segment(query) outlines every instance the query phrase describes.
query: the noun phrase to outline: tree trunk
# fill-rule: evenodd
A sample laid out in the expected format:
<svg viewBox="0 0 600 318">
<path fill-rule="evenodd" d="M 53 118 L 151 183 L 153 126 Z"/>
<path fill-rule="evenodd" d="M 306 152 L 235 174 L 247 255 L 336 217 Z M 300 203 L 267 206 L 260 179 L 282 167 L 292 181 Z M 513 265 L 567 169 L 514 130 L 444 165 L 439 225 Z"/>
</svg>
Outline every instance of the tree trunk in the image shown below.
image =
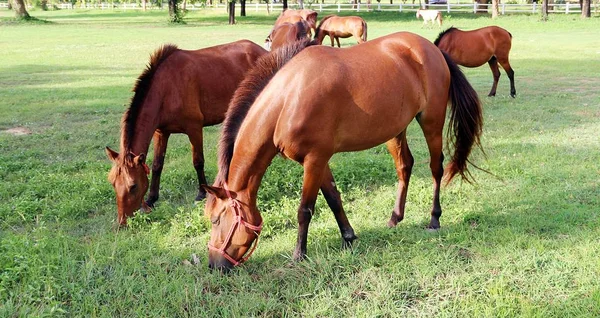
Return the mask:
<svg viewBox="0 0 600 318">
<path fill-rule="evenodd" d="M 235 23 L 235 1 L 232 1 L 230 0 L 228 8 L 229 8 L 229 23 L 230 25 L 234 25 Z"/>
<path fill-rule="evenodd" d="M 240 16 L 246 16 L 246 0 L 240 0 L 241 4 L 241 9 Z"/>
<path fill-rule="evenodd" d="M 498 0 L 492 0 L 492 19 L 497 19 L 499 15 L 499 9 Z"/>
<path fill-rule="evenodd" d="M 542 0 L 542 19 L 543 21 L 547 21 L 548 19 L 548 0 Z"/>
<path fill-rule="evenodd" d="M 144 13 L 146 10 L 147 12 L 147 0 L 142 0 L 142 5 Z"/>
<path fill-rule="evenodd" d="M 30 19 L 31 17 L 27 11 L 26 8 L 25 4 L 23 0 L 14 0 L 13 7 L 15 11 L 16 17 L 20 19 Z"/>
<path fill-rule="evenodd" d="M 299 7 L 300 9 L 304 9 L 304 5 L 303 0 L 298 0 Z"/>
<path fill-rule="evenodd" d="M 187 7 L 187 0 L 183 0 L 182 10 L 185 11 Z"/>
<path fill-rule="evenodd" d="M 178 23 L 182 22 L 181 15 L 180 17 L 179 11 L 177 5 L 178 0 L 170 0 L 168 1 L 169 9 L 169 19 L 171 23 Z"/>
<path fill-rule="evenodd" d="M 283 0 L 283 10 L 286 10 L 288 7 L 288 2 L 287 0 Z"/>
<path fill-rule="evenodd" d="M 581 18 L 590 18 L 591 16 L 591 0 L 583 0 L 581 7 Z"/>
</svg>

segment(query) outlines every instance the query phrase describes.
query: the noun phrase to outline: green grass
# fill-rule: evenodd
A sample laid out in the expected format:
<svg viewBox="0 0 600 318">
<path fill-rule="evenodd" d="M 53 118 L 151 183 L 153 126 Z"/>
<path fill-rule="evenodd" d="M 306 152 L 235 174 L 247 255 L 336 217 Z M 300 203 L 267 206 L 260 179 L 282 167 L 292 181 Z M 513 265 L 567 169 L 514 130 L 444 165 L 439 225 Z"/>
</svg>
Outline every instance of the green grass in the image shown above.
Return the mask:
<svg viewBox="0 0 600 318">
<path fill-rule="evenodd" d="M 331 164 L 350 220 L 359 237 L 352 250 L 343 250 L 335 220 L 321 197 L 310 228 L 307 261 L 292 264 L 302 168 L 295 163 L 277 158 L 268 170 L 259 193 L 259 205 L 265 219 L 265 230 L 257 250 L 248 263 L 226 276 L 207 271 L 207 246 L 209 224 L 203 215 L 203 206 L 193 206 L 196 183 L 186 136 L 171 137 L 158 205 L 151 214 L 136 216 L 127 229 L 116 230 L 114 193 L 106 178 L 110 164 L 103 151 L 104 146 L 118 147 L 119 121 L 131 96 L 130 90 L 153 50 L 163 43 L 173 43 L 190 50 L 245 38 L 261 44 L 276 16 L 254 15 L 237 18 L 239 25 L 227 26 L 225 13 L 213 11 L 192 12 L 186 16 L 186 26 L 168 26 L 165 12 L 69 11 L 29 12 L 48 23 L 14 23 L 10 11 L 0 11 L 0 131 L 16 127 L 27 127 L 33 134 L 20 136 L 0 132 L 0 317 L 63 316 L 96 317 L 252 316 L 463 317 L 583 317 L 600 316 L 600 220 L 600 72 L 600 19 L 580 20 L 578 15 L 551 15 L 549 22 L 540 22 L 539 16 L 509 15 L 495 20 L 463 13 L 445 17 L 445 25 L 470 29 L 496 23 L 513 33 L 512 63 L 516 73 L 517 99 L 510 98 L 507 78 L 503 72 L 495 99 L 486 97 L 492 82 L 488 67 L 464 70 L 483 100 L 485 117 L 483 144 L 488 158 L 476 152 L 474 160 L 494 176 L 475 171 L 476 185 L 455 182 L 442 190 L 442 229 L 434 233 L 426 231 L 431 203 L 431 181 L 424 138 L 416 125 L 409 126 L 409 143 L 416 160 L 408 196 L 406 219 L 394 229 L 385 228 L 394 201 L 396 180 L 392 161 L 384 147 L 334 156 Z M 370 39 L 400 30 L 412 31 L 434 40 L 439 29 L 423 29 L 412 13 L 361 13 L 368 23 Z M 216 145 L 219 127 L 206 128 L 207 174 L 211 180 L 216 174 Z M 200 258 L 200 265 L 186 265 L 194 253 Z M 344 46 L 353 45 L 353 40 L 341 40 Z"/>
</svg>

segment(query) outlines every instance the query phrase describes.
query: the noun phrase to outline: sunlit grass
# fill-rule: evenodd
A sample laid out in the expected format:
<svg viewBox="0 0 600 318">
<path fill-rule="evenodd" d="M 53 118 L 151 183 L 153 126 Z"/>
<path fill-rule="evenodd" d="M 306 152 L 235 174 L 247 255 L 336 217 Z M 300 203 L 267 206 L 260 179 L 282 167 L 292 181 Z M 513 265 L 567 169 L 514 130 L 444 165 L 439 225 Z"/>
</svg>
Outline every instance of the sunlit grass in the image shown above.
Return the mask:
<svg viewBox="0 0 600 318">
<path fill-rule="evenodd" d="M 470 29 L 497 23 L 513 34 L 511 61 L 516 73 L 517 99 L 510 98 L 507 77 L 503 72 L 495 99 L 486 97 L 493 78 L 487 66 L 464 70 L 483 100 L 485 117 L 483 145 L 488 157 L 475 152 L 475 162 L 493 174 L 473 170 L 477 183 L 472 185 L 456 181 L 442 190 L 442 230 L 426 232 L 432 198 L 428 154 L 419 125 L 409 126 L 409 143 L 415 159 L 405 220 L 394 229 L 385 228 L 395 197 L 397 179 L 391 158 L 383 146 L 357 153 L 335 155 L 331 163 L 349 218 L 359 237 L 352 250 L 343 250 L 335 220 L 321 197 L 309 233 L 308 260 L 297 264 L 290 263 L 296 237 L 296 213 L 301 185 L 302 168 L 292 161 L 276 158 L 267 172 L 258 195 L 266 226 L 259 247 L 249 262 L 226 277 L 206 270 L 209 222 L 203 217 L 203 207 L 192 204 L 197 186 L 186 136 L 171 136 L 161 187 L 161 197 L 154 212 L 134 218 L 127 229 L 116 229 L 114 193 L 105 176 L 111 166 L 104 153 L 104 146 L 118 147 L 120 119 L 131 96 L 130 90 L 153 50 L 163 43 L 174 43 L 188 50 L 246 38 L 261 44 L 276 16 L 249 12 L 249 17 L 238 17 L 238 26 L 227 26 L 225 13 L 212 10 L 188 13 L 185 26 L 167 26 L 166 11 L 140 12 L 62 10 L 30 13 L 50 24 L 12 24 L 10 11 L 0 11 L 0 43 L 4 58 L 0 59 L 0 130 L 23 126 L 33 133 L 22 137 L 0 132 L 0 316 L 317 316 L 562 317 L 600 316 L 599 254 L 600 124 L 600 58 L 599 18 L 582 21 L 578 15 L 551 15 L 549 22 L 540 22 L 539 16 L 511 15 L 492 21 L 486 17 L 460 13 L 445 17 L 444 25 Z M 369 39 L 397 31 L 412 31 L 433 40 L 440 30 L 423 28 L 412 12 L 361 13 L 369 24 Z M 220 127 L 205 128 L 207 173 L 210 180 L 216 175 L 216 144 Z M 194 254 L 200 259 L 199 265 L 190 265 Z M 355 41 L 347 39 L 341 45 L 352 46 Z"/>
</svg>

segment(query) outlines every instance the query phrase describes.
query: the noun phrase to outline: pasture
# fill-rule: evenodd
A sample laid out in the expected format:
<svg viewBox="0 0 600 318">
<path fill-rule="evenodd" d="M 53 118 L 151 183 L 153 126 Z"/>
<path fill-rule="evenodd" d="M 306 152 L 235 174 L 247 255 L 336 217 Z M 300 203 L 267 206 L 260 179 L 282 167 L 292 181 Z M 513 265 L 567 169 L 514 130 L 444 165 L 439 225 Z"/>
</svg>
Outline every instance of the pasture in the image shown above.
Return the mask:
<svg viewBox="0 0 600 318">
<path fill-rule="evenodd" d="M 466 13 L 444 16 L 444 26 L 472 29 L 493 24 L 506 28 L 514 35 L 510 60 L 515 71 L 516 99 L 510 98 L 507 74 L 502 73 L 495 98 L 486 97 L 493 79 L 488 66 L 463 70 L 483 101 L 484 121 L 482 144 L 487 155 L 475 151 L 473 161 L 493 175 L 473 169 L 475 185 L 455 180 L 441 191 L 442 214 L 440 231 L 426 231 L 433 194 L 425 140 L 416 122 L 409 127 L 408 141 L 415 159 L 404 220 L 392 229 L 385 227 L 395 200 L 397 179 L 393 163 L 384 145 L 363 152 L 336 154 L 330 162 L 349 219 L 358 237 L 352 249 L 340 249 L 341 239 L 334 217 L 321 196 L 309 231 L 308 260 L 298 263 L 290 262 L 297 232 L 296 212 L 300 197 L 302 168 L 292 161 L 276 157 L 265 176 L 257 198 L 265 226 L 256 252 L 248 262 L 226 275 L 207 270 L 207 251 L 210 223 L 203 215 L 203 205 L 192 204 L 198 187 L 186 136 L 171 136 L 162 177 L 161 196 L 153 212 L 130 219 L 128 228 L 117 229 L 114 191 L 106 179 L 111 165 L 104 152 L 104 146 L 118 148 L 120 119 L 131 99 L 131 89 L 155 48 L 167 42 L 188 50 L 244 39 L 262 44 L 276 17 L 248 12 L 250 17 L 237 17 L 238 25 L 228 26 L 226 12 L 196 11 L 186 15 L 187 25 L 167 26 L 166 12 L 72 11 L 29 12 L 48 23 L 12 23 L 12 12 L 0 11 L 0 172 L 0 317 L 60 316 L 123 317 L 305 316 L 310 317 L 466 317 L 600 317 L 600 72 L 600 19 L 580 20 L 579 15 L 550 15 L 549 21 L 541 22 L 539 16 L 511 15 L 495 20 Z M 423 28 L 413 12 L 360 13 L 368 24 L 369 39 L 401 30 L 415 32 L 433 41 L 440 30 Z M 216 144 L 220 128 L 205 128 L 206 177 L 211 181 L 216 175 Z M 356 44 L 353 39 L 341 39 L 342 47 Z M 17 128 L 27 133 L 19 136 L 6 130 Z"/>
</svg>

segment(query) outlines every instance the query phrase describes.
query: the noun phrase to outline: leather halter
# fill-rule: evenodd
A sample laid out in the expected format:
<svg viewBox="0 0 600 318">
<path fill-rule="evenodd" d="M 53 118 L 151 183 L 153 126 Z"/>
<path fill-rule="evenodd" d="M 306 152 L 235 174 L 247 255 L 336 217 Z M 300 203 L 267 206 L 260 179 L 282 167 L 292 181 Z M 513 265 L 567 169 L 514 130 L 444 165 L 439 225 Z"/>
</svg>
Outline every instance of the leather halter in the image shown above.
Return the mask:
<svg viewBox="0 0 600 318">
<path fill-rule="evenodd" d="M 240 201 L 232 197 L 230 192 L 226 183 L 224 185 L 227 196 L 230 200 L 230 204 L 234 213 L 233 223 L 220 249 L 212 245 L 209 240 L 208 246 L 209 250 L 215 251 L 220 254 L 235 266 L 237 266 L 248 260 L 256 248 L 258 241 L 258 237 L 262 229 L 263 224 L 262 220 L 258 226 L 246 222 L 242 217 L 242 205 Z M 230 243 L 234 233 L 239 224 L 251 230 L 255 231 L 256 239 L 252 247 L 247 254 L 237 261 L 227 254 L 225 250 Z"/>
</svg>

